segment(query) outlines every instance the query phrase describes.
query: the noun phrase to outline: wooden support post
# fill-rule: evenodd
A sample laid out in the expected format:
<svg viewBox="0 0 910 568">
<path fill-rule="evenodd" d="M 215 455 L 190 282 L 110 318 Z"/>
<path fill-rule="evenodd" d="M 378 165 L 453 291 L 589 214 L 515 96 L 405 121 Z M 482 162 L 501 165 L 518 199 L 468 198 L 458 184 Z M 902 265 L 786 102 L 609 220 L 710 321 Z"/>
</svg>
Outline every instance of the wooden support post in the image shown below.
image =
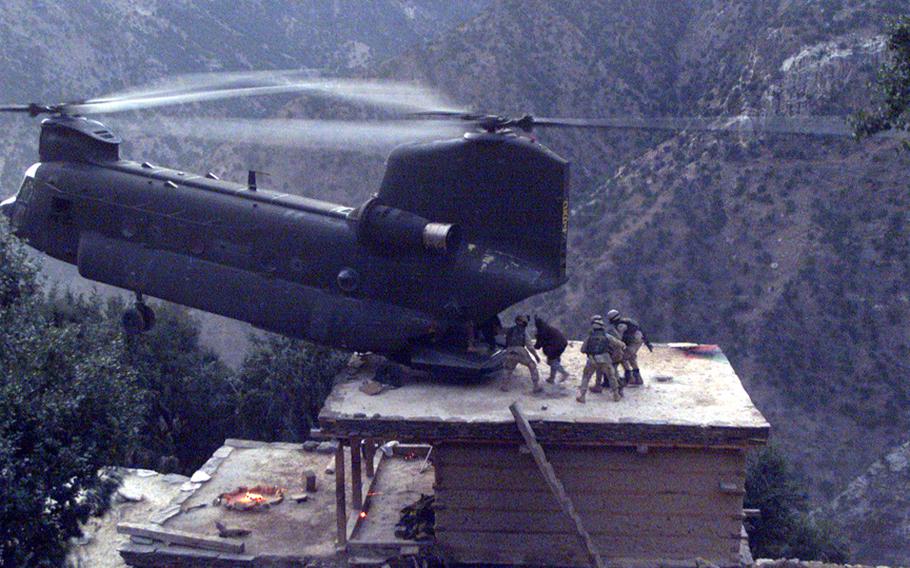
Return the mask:
<svg viewBox="0 0 910 568">
<path fill-rule="evenodd" d="M 367 478 L 372 478 L 375 474 L 374 465 L 376 449 L 376 442 L 372 439 L 368 438 L 364 440 L 363 450 L 365 465 L 365 473 Z"/>
<path fill-rule="evenodd" d="M 353 436 L 350 440 L 351 454 L 351 467 L 352 499 L 352 509 L 355 514 L 359 514 L 363 507 L 362 475 L 361 458 L 361 439 Z"/>
<path fill-rule="evenodd" d="M 339 546 L 345 546 L 347 542 L 347 521 L 346 498 L 345 469 L 345 448 L 342 440 L 338 440 L 338 447 L 336 448 L 335 459 L 336 495 L 337 542 Z"/>
<path fill-rule="evenodd" d="M 558 503 L 567 516 L 574 522 L 579 539 L 589 558 L 591 565 L 597 568 L 606 568 L 594 543 L 584 526 L 581 518 L 578 514 L 571 499 L 548 460 L 542 447 L 538 442 L 535 434 L 530 424 L 520 410 L 516 402 L 509 407 L 520 432 L 535 462 Z"/>
</svg>

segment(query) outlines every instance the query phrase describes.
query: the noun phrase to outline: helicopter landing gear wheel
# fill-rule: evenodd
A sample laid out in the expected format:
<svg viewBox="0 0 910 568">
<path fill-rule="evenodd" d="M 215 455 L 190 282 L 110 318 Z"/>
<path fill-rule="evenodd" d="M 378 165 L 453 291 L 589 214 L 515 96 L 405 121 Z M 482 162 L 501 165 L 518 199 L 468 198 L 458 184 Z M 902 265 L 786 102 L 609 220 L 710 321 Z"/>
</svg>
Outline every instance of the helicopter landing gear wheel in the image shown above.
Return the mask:
<svg viewBox="0 0 910 568">
<path fill-rule="evenodd" d="M 137 297 L 136 302 L 132 308 L 126 310 L 122 317 L 122 323 L 124 330 L 127 335 L 135 335 L 149 331 L 155 325 L 155 316 L 154 312 L 143 300 L 141 294 L 137 293 Z"/>
</svg>

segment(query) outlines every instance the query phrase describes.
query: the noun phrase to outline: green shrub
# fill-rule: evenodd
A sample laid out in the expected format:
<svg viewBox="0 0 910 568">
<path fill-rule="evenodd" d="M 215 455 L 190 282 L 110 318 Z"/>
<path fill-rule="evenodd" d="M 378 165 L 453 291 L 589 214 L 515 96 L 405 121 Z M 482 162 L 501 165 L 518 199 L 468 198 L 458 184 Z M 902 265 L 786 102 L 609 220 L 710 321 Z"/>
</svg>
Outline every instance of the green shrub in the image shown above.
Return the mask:
<svg viewBox="0 0 910 568">
<path fill-rule="evenodd" d="M 759 518 L 747 520 L 749 542 L 754 558 L 798 558 L 804 560 L 816 560 L 837 563 L 846 563 L 849 559 L 849 552 L 844 540 L 828 522 L 812 520 L 807 511 L 807 498 L 782 453 L 774 447 L 767 447 L 756 453 L 750 460 L 747 472 L 745 507 L 759 509 L 761 513 Z"/>
<path fill-rule="evenodd" d="M 122 338 L 99 324 L 100 310 L 81 305 L 90 315 L 80 322 L 55 318 L 47 309 L 33 268 L 19 243 L 7 232 L 5 225 L 0 226 L 0 411 L 0 543 L 0 566 L 54 566 L 62 564 L 68 539 L 80 535 L 79 524 L 107 508 L 111 491 L 116 487 L 116 479 L 98 474 L 108 465 L 122 462 L 133 448 L 140 428 L 143 402 L 135 371 L 122 364 Z"/>
<path fill-rule="evenodd" d="M 307 439 L 311 428 L 315 426 L 318 413 L 333 385 L 333 379 L 345 364 L 347 357 L 344 353 L 302 341 L 271 335 L 264 339 L 254 339 L 250 351 L 243 364 L 239 377 L 238 431 L 241 436 L 259 440 L 297 442 Z"/>
</svg>

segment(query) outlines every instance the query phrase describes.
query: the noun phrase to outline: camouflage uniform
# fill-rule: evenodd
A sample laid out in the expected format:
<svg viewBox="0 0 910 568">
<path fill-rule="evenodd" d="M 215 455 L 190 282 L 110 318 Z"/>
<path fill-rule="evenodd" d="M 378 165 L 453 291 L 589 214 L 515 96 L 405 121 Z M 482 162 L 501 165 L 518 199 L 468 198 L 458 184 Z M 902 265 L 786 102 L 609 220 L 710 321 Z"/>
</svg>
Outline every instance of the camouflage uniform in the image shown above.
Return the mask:
<svg viewBox="0 0 910 568">
<path fill-rule="evenodd" d="M 630 318 L 621 317 L 617 310 L 611 310 L 608 314 L 609 320 L 612 325 L 611 334 L 620 339 L 625 345 L 621 360 L 624 371 L 623 384 L 638 386 L 643 384 L 637 360 L 637 351 L 645 344 L 651 352 L 653 348 L 642 331 L 638 322 Z"/>
<path fill-rule="evenodd" d="M 621 352 L 624 346 L 620 341 L 606 333 L 602 321 L 594 317 L 592 321 L 592 329 L 588 337 L 581 347 L 581 352 L 587 355 L 587 361 L 583 371 L 578 402 L 584 403 L 591 376 L 596 373 L 598 377 L 595 385 L 603 384 L 603 376 L 606 375 L 615 402 L 623 397 L 619 381 L 613 363 L 613 353 Z"/>
<path fill-rule="evenodd" d="M 526 366 L 529 370 L 534 387 L 532 392 L 540 392 L 543 388 L 539 385 L 540 379 L 536 363 L 532 358 L 530 351 L 531 347 L 526 332 L 527 320 L 520 316 L 516 320 L 516 325 L 509 328 L 506 333 L 506 348 L 503 365 L 506 372 L 500 387 L 502 391 L 508 391 L 510 386 L 513 372 L 518 364 Z"/>
</svg>

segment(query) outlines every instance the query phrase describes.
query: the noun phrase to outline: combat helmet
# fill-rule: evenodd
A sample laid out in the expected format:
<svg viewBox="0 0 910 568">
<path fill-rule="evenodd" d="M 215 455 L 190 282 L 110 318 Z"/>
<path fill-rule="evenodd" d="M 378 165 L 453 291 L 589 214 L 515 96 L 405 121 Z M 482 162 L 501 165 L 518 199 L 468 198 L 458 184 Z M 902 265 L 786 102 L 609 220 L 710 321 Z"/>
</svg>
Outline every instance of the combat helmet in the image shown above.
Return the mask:
<svg viewBox="0 0 910 568">
<path fill-rule="evenodd" d="M 603 329 L 605 326 L 602 316 L 598 315 L 594 315 L 591 319 L 591 324 L 592 328 L 597 329 Z"/>
<path fill-rule="evenodd" d="M 620 313 L 617 309 L 612 309 L 608 311 L 607 315 L 607 319 L 612 322 L 620 317 Z"/>
<path fill-rule="evenodd" d="M 515 317 L 515 323 L 518 325 L 528 325 L 529 321 L 526 315 L 519 315 Z"/>
</svg>

